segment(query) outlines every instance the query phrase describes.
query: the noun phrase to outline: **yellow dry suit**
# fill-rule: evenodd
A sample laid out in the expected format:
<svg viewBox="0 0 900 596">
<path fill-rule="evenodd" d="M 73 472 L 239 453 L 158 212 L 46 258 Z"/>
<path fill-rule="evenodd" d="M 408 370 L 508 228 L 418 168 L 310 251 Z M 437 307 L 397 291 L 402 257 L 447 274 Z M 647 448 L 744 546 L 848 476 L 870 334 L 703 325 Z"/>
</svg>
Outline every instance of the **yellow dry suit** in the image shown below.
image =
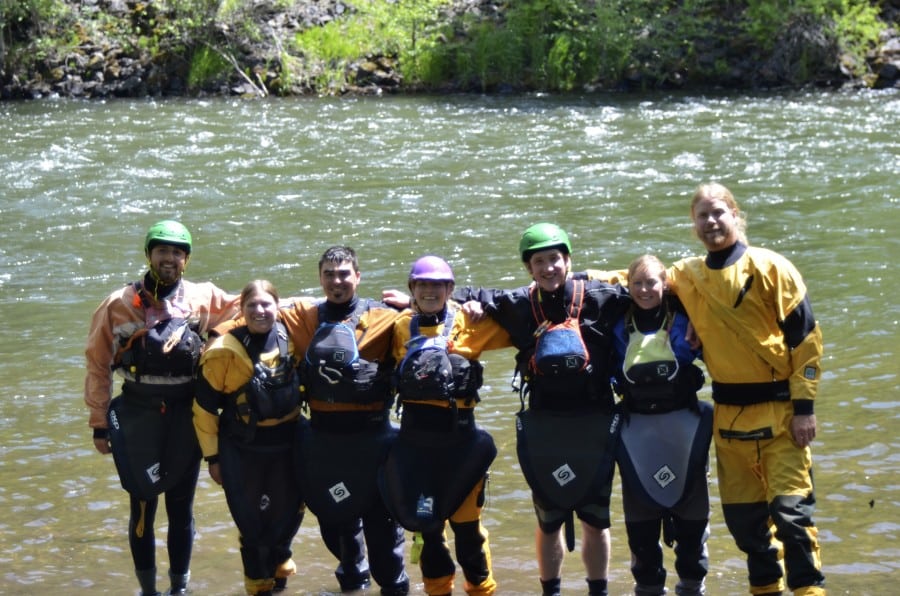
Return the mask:
<svg viewBox="0 0 900 596">
<path fill-rule="evenodd" d="M 798 447 L 792 436 L 791 423 L 794 416 L 812 415 L 821 372 L 822 334 L 812 312 L 805 284 L 797 269 L 785 257 L 766 249 L 747 246 L 739 242 L 728 249 L 676 262 L 668 271 L 670 286 L 682 302 L 703 345 L 704 360 L 712 380 L 712 396 L 715 403 L 714 426 L 719 487 L 725 520 L 739 548 L 747 554 L 750 588 L 754 595 L 781 591 L 787 587 L 804 596 L 824 593 L 817 529 L 812 520 L 815 504 L 810 447 Z M 782 561 L 778 540 L 784 545 Z"/>
<path fill-rule="evenodd" d="M 305 510 L 295 472 L 296 442 L 308 422 L 300 416 L 299 381 L 290 341 L 283 325 L 278 321 L 267 334 L 251 334 L 246 326 L 240 326 L 213 341 L 203 355 L 194 407 L 194 423 L 204 456 L 210 462 L 219 464 L 228 507 L 239 531 L 245 587 L 248 594 L 265 593 L 273 588 L 277 578 L 285 578 L 294 572 L 291 543 L 301 523 Z"/>
</svg>

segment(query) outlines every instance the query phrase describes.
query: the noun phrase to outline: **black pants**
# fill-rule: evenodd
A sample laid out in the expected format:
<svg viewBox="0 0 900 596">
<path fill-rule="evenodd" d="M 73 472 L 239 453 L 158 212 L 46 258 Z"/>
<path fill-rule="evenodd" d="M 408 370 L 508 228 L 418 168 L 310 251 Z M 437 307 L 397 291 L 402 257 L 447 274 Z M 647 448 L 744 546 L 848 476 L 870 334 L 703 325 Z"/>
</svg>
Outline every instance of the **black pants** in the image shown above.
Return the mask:
<svg viewBox="0 0 900 596">
<path fill-rule="evenodd" d="M 274 578 L 277 567 L 292 557 L 291 543 L 301 524 L 304 512 L 294 466 L 294 449 L 292 443 L 260 445 L 240 443 L 224 433 L 219 434 L 219 455 L 224 489 L 229 509 L 240 533 L 241 554 L 245 577 L 258 580 Z M 256 435 L 280 433 L 288 438 L 294 435 L 277 429 L 259 428 Z"/>
<path fill-rule="evenodd" d="M 171 489 L 164 493 L 165 506 L 169 524 L 167 539 L 167 547 L 171 574 L 176 575 L 186 574 L 189 570 L 194 536 L 194 522 L 192 507 L 199 474 L 200 460 L 198 459 Z M 156 568 L 154 523 L 159 500 L 158 497 L 146 500 L 130 495 L 129 543 L 136 571 Z"/>
<path fill-rule="evenodd" d="M 708 520 L 684 520 L 674 516 L 665 520 L 654 520 L 635 522 L 626 522 L 629 547 L 632 554 L 632 565 L 631 570 L 637 584 L 648 586 L 657 586 L 665 584 L 667 574 L 663 564 L 663 555 L 660 539 L 663 524 L 671 524 L 666 537 L 674 540 L 675 560 L 675 567 L 679 578 L 699 581 L 704 579 L 708 571 L 708 558 L 706 544 L 708 533 Z"/>
<path fill-rule="evenodd" d="M 328 550 L 340 561 L 336 575 L 343 591 L 358 589 L 368 583 L 370 573 L 381 588 L 381 594 L 402 596 L 409 592 L 409 580 L 404 567 L 403 555 L 405 535 L 403 530 L 389 514 L 380 501 L 361 517 L 344 524 L 320 524 L 320 533 Z"/>
<path fill-rule="evenodd" d="M 778 548 L 772 543 L 769 520 L 773 521 L 776 529 L 775 536 L 783 545 L 783 564 L 787 571 L 787 584 L 790 589 L 812 586 L 823 586 L 825 579 L 821 571 L 817 552 L 813 551 L 811 538 L 809 533 L 812 526 L 811 518 L 815 503 L 815 497 L 812 493 L 805 497 L 787 495 L 775 497 L 771 503 L 723 504 L 723 512 L 726 523 L 738 547 L 747 554 L 749 576 L 751 586 L 765 586 L 778 582 L 783 575 Z"/>
</svg>

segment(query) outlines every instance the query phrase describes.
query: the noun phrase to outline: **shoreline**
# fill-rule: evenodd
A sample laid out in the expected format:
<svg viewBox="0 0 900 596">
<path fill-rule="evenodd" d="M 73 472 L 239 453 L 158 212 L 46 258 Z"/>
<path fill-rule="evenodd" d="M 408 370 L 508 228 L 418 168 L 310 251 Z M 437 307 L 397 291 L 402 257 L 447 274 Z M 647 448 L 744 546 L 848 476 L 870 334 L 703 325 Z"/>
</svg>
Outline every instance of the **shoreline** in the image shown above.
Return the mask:
<svg viewBox="0 0 900 596">
<path fill-rule="evenodd" d="M 0 101 L 54 98 L 91 99 L 162 97 L 283 97 L 484 94 L 520 94 L 545 91 L 533 80 L 534 74 L 524 67 L 503 79 L 466 80 L 448 73 L 446 80 L 427 84 L 404 78 L 401 56 L 387 52 L 368 54 L 329 66 L 294 47 L 299 33 L 345 20 L 357 9 L 341 0 L 299 0 L 285 4 L 276 0 L 252 0 L 227 15 L 214 14 L 192 38 L 182 39 L 175 35 L 179 15 L 165 13 L 162 6 L 122 0 L 64 0 L 70 12 L 65 30 L 41 30 L 40 24 L 18 32 L 24 38 L 18 46 L 0 37 Z M 686 40 L 687 52 L 695 54 L 693 68 L 676 56 L 632 57 L 632 64 L 613 77 L 599 75 L 571 90 L 550 93 L 588 94 L 602 92 L 638 93 L 658 91 L 775 91 L 801 89 L 850 90 L 900 88 L 900 2 L 890 2 L 883 5 L 884 30 L 880 32 L 878 46 L 866 52 L 865 65 L 831 39 L 822 22 L 800 19 L 781 35 L 768 53 L 742 42 L 729 49 L 724 41 Z M 448 46 L 473 41 L 471 32 L 463 31 L 461 23 L 475 22 L 500 27 L 512 9 L 498 0 L 454 0 L 439 12 L 439 21 L 462 32 L 441 42 Z M 709 36 L 724 40 L 735 24 L 723 21 Z M 696 74 L 701 65 L 707 65 L 716 75 Z M 326 68 L 335 68 L 336 80 L 327 78 Z M 54 47 L 48 39 L 67 38 Z"/>
</svg>

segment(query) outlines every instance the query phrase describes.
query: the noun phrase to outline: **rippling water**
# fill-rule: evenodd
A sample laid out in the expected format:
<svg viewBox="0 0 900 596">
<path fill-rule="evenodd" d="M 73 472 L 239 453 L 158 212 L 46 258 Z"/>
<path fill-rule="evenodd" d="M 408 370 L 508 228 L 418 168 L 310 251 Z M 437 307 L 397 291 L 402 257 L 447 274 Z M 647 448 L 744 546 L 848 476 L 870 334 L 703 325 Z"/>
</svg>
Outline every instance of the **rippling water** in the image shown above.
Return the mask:
<svg viewBox="0 0 900 596">
<path fill-rule="evenodd" d="M 251 278 L 268 277 L 286 294 L 317 294 L 316 261 L 325 247 L 339 242 L 353 245 L 361 255 L 364 295 L 403 285 L 410 261 L 424 252 L 438 252 L 452 261 L 460 284 L 512 287 L 527 282 L 515 252 L 520 231 L 537 220 L 555 220 L 572 233 L 576 266 L 623 266 L 639 253 L 651 251 L 668 261 L 701 251 L 688 226 L 688 200 L 697 183 L 716 178 L 732 188 L 748 215 L 750 241 L 787 254 L 803 272 L 826 339 L 825 372 L 817 412 L 821 430 L 814 449 L 824 564 L 831 594 L 886 594 L 900 577 L 900 467 L 898 365 L 899 283 L 893 259 L 900 251 L 898 206 L 900 94 L 885 93 L 558 98 L 544 97 L 479 97 L 242 101 L 44 102 L 0 104 L 0 178 L 3 182 L 0 258 L 0 316 L 7 336 L 0 349 L 0 381 L 5 388 L 0 422 L 0 592 L 33 594 L 80 592 L 131 594 L 136 590 L 126 538 L 127 504 L 110 460 L 93 451 L 82 400 L 83 346 L 91 311 L 112 289 L 138 277 L 145 267 L 140 242 L 150 223 L 165 216 L 181 219 L 193 230 L 197 248 L 187 276 L 237 291 Z M 536 593 L 531 502 L 516 463 L 511 419 L 519 400 L 507 387 L 512 353 L 504 350 L 486 357 L 487 384 L 478 419 L 494 433 L 499 449 L 485 514 L 501 594 Z M 193 567 L 195 594 L 242 593 L 237 537 L 220 491 L 203 472 L 196 507 L 198 533 Z M 724 528 L 713 483 L 710 594 L 744 593 L 744 562 Z M 291 581 L 290 594 L 334 590 L 333 567 L 310 516 L 294 545 L 303 578 Z M 611 594 L 627 594 L 631 584 L 619 503 L 615 494 Z M 564 563 L 565 586 L 571 594 L 583 592 L 583 571 L 576 553 Z M 161 575 L 167 567 L 163 547 L 159 548 Z"/>
</svg>

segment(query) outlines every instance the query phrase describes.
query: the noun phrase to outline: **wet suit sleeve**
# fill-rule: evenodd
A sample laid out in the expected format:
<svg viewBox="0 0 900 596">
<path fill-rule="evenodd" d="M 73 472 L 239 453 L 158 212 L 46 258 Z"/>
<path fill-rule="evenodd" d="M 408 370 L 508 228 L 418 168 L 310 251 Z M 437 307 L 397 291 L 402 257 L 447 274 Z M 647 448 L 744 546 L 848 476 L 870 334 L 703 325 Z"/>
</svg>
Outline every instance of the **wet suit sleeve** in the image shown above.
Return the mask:
<svg viewBox="0 0 900 596">
<path fill-rule="evenodd" d="M 808 297 L 804 296 L 801 302 L 784 320 L 778 322 L 785 334 L 785 340 L 790 350 L 792 373 L 790 379 L 790 391 L 795 415 L 808 415 L 814 413 L 813 402 L 816 395 L 821 372 L 820 363 L 823 351 L 823 340 L 820 328 L 814 319 Z"/>
<path fill-rule="evenodd" d="M 230 396 L 242 388 L 250 379 L 253 369 L 252 363 L 238 340 L 230 333 L 215 340 L 201 358 L 196 392 L 193 406 L 194 418 L 194 425 L 204 458 L 209 458 L 218 454 L 219 416 Z"/>
<path fill-rule="evenodd" d="M 454 291 L 452 296 L 453 300 L 462 304 L 468 301 L 475 301 L 480 303 L 487 314 L 503 327 L 516 343 L 516 337 L 523 334 L 530 335 L 536 326 L 533 320 L 528 295 L 528 287 L 519 288 L 514 290 L 505 290 L 465 287 Z"/>
<path fill-rule="evenodd" d="M 670 344 L 679 362 L 684 363 L 690 363 L 702 357 L 701 350 L 692 348 L 686 339 L 688 327 L 691 324 L 689 318 L 682 304 L 675 295 L 670 294 L 665 296 L 665 299 L 673 317 L 670 332 Z"/>
<path fill-rule="evenodd" d="M 87 373 L 85 379 L 84 400 L 90 411 L 89 424 L 90 428 L 107 428 L 106 414 L 111 396 L 112 386 L 113 338 L 107 310 L 102 304 L 95 312 L 92 319 L 85 352 Z"/>
<path fill-rule="evenodd" d="M 357 325 L 357 334 L 359 345 L 360 356 L 371 362 L 393 362 L 392 345 L 394 330 L 394 325 L 401 313 L 397 310 L 377 302 L 373 302 L 372 306 L 361 316 Z"/>
<path fill-rule="evenodd" d="M 412 310 L 406 310 L 398 317 L 394 324 L 394 328 L 392 342 L 392 356 L 394 360 L 398 365 L 406 354 L 407 350 L 406 344 L 410 338 L 409 326 L 412 315 Z"/>
<path fill-rule="evenodd" d="M 790 365 L 789 384 L 794 413 L 798 415 L 813 415 L 814 404 L 821 372 L 820 364 L 823 351 L 822 335 L 813 315 L 805 284 L 799 272 L 789 260 L 776 253 L 770 253 L 770 262 L 762 277 L 764 287 L 775 310 L 776 323 L 782 332 L 785 345 L 789 351 Z"/>
<path fill-rule="evenodd" d="M 302 361 L 305 357 L 309 345 L 318 325 L 318 308 L 314 300 L 304 298 L 295 300 L 289 304 L 279 309 L 279 318 L 287 330 L 294 347 L 296 357 L 298 361 Z"/>
<path fill-rule="evenodd" d="M 497 321 L 490 317 L 484 318 L 477 322 L 473 322 L 464 312 L 457 312 L 452 338 L 452 351 L 470 360 L 477 360 L 483 351 L 500 349 L 513 346 L 509 334 Z"/>
<path fill-rule="evenodd" d="M 583 272 L 577 272 L 572 276 L 576 279 L 583 279 L 593 281 L 600 281 L 612 284 L 616 284 L 627 285 L 627 270 L 610 270 L 588 269 Z"/>
<path fill-rule="evenodd" d="M 136 328 L 143 325 L 142 312 L 140 307 L 129 306 L 135 294 L 129 285 L 106 298 L 94 312 L 91 321 L 85 350 L 86 366 L 86 374 L 84 390 L 84 400 L 90 412 L 89 419 L 89 426 L 94 429 L 108 429 L 106 416 L 113 389 L 113 373 L 112 368 L 116 347 L 115 331 L 130 326 Z"/>
<path fill-rule="evenodd" d="M 193 413 L 193 420 L 194 426 L 201 449 L 203 457 L 207 459 L 218 455 L 218 440 L 219 416 L 209 411 L 201 405 L 200 391 L 198 388 L 198 396 L 195 400 L 192 407 Z"/>
<path fill-rule="evenodd" d="M 240 313 L 240 296 L 228 293 L 209 282 L 195 283 L 184 281 L 186 296 L 193 312 L 200 317 L 200 331 L 201 335 L 206 334 L 212 329 L 221 324 L 237 317 Z"/>
</svg>

